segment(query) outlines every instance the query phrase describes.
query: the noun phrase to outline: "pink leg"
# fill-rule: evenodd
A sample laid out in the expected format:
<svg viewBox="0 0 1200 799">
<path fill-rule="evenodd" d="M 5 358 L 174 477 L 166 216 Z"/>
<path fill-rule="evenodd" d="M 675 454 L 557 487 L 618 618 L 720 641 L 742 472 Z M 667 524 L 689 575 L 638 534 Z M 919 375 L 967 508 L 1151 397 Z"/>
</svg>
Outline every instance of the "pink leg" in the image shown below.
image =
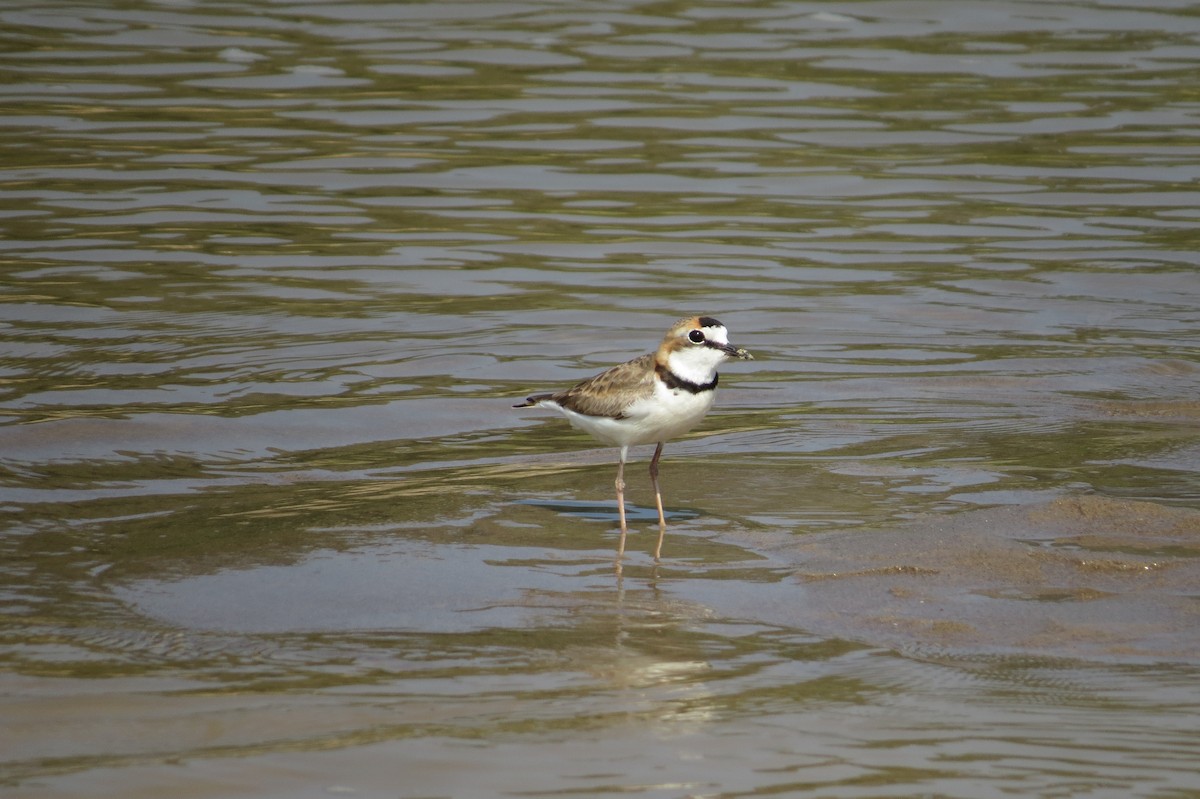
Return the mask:
<svg viewBox="0 0 1200 799">
<path fill-rule="evenodd" d="M 623 472 L 627 456 L 628 446 L 620 448 L 620 459 L 617 477 L 615 482 L 620 526 L 620 534 L 617 555 L 618 559 L 623 555 L 626 541 L 627 527 L 624 500 L 624 492 L 625 484 L 623 478 Z"/>
<path fill-rule="evenodd" d="M 659 536 L 655 552 L 655 560 L 660 559 L 663 542 L 665 536 L 666 526 L 662 500 L 658 482 L 658 466 L 664 445 L 661 441 L 657 446 L 649 468 L 650 476 L 655 495 L 659 524 Z"/>
</svg>

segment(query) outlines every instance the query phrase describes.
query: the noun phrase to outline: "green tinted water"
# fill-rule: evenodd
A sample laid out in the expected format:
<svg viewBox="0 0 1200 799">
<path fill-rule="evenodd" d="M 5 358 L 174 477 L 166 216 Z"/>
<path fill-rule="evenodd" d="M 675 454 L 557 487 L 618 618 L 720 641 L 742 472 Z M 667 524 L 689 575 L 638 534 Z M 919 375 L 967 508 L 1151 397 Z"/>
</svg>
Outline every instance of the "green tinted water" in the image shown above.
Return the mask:
<svg viewBox="0 0 1200 799">
<path fill-rule="evenodd" d="M 0 512 L 0 782 L 12 796 L 481 796 L 532 794 L 687 796 L 1181 796 L 1196 793 L 1198 470 L 1196 39 L 1200 21 L 1184 7 L 874 1 L 850 4 L 121 4 L 9 3 L 0 13 L 6 114 L 0 124 Z M 758 360 L 724 370 L 716 410 L 697 433 L 667 447 L 662 476 L 671 527 L 662 564 L 646 556 L 656 535 L 642 452 L 628 474 L 634 531 L 622 575 L 612 569 L 614 455 L 553 419 L 508 407 L 531 391 L 557 388 L 649 349 L 677 316 L 713 313 Z"/>
</svg>

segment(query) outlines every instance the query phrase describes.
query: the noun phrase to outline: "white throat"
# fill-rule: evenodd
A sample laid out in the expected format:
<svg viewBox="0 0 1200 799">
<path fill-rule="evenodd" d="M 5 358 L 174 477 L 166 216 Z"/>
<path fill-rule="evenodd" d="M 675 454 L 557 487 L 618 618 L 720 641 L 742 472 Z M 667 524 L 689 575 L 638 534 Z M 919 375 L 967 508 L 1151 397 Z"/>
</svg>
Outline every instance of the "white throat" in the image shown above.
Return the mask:
<svg viewBox="0 0 1200 799">
<path fill-rule="evenodd" d="M 667 367 L 676 376 L 688 382 L 701 385 L 711 382 L 717 372 L 717 368 L 727 357 L 722 351 L 706 347 L 689 347 L 684 349 L 673 351 L 667 356 Z"/>
</svg>

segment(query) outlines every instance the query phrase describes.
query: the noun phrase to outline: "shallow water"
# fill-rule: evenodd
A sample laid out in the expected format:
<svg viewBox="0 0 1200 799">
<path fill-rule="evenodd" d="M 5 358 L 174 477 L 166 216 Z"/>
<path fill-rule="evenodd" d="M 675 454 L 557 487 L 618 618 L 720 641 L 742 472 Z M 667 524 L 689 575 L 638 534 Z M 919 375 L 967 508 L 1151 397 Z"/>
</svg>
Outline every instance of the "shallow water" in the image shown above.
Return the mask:
<svg viewBox="0 0 1200 799">
<path fill-rule="evenodd" d="M 749 3 L 50 3 L 1 8 L 4 114 L 0 121 L 3 302 L 0 306 L 0 783 L 6 796 L 717 796 L 1187 796 L 1199 793 L 1200 621 L 1200 389 L 1196 69 L 1200 20 L 1186 4 L 969 2 Z M 715 314 L 758 359 L 725 367 L 715 411 L 697 432 L 667 446 L 662 477 L 671 528 L 661 564 L 647 556 L 657 535 L 641 450 L 627 474 L 634 531 L 621 574 L 614 572 L 614 455 L 555 419 L 509 405 L 648 350 L 677 316 Z"/>
</svg>

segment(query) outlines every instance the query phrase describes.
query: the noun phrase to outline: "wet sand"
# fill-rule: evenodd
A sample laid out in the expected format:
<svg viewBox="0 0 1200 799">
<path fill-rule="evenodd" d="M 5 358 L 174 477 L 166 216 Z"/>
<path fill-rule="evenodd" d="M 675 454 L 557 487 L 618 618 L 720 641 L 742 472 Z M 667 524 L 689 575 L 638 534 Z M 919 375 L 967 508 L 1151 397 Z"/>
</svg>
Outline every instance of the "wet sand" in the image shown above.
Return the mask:
<svg viewBox="0 0 1200 799">
<path fill-rule="evenodd" d="M 1090 658 L 1103 657 L 1192 662 L 1200 655 L 1200 512 L 1152 503 L 1084 495 L 1064 497 L 1044 504 L 979 510 L 959 514 L 921 516 L 902 528 L 831 533 L 803 537 L 786 551 L 802 563 L 795 573 L 806 589 L 792 622 L 811 631 L 890 647 L 961 654 L 998 653 Z"/>
</svg>

